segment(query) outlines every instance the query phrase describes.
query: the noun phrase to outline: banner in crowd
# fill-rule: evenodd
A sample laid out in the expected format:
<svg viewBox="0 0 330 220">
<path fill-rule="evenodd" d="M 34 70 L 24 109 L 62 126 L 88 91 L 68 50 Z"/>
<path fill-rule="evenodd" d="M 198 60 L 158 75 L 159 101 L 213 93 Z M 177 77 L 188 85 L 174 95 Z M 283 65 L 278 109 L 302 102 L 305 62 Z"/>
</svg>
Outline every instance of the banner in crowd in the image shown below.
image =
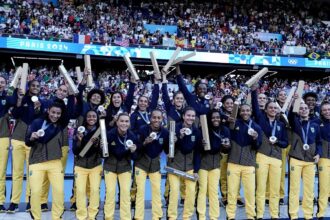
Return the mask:
<svg viewBox="0 0 330 220">
<path fill-rule="evenodd" d="M 82 44 L 64 42 L 37 40 L 8 37 L 0 37 L 0 48 L 7 49 L 24 50 L 46 52 L 80 54 L 85 54 L 112 57 L 120 57 L 130 52 L 130 56 L 136 58 L 150 59 L 150 51 L 154 50 L 158 59 L 168 60 L 172 56 L 174 49 L 157 49 L 133 47 L 109 46 L 104 45 Z M 330 68 L 330 59 L 312 60 L 308 58 L 297 57 L 291 56 L 292 57 L 274 56 L 251 55 L 237 54 L 228 54 L 216 52 L 197 51 L 195 56 L 190 58 L 188 61 L 193 62 L 213 63 L 232 64 L 257 65 L 274 66 L 303 67 L 324 68 Z M 181 51 L 179 57 L 192 52 L 190 51 Z"/>
<path fill-rule="evenodd" d="M 167 32 L 172 35 L 173 34 L 177 33 L 177 26 L 165 25 L 158 25 L 148 24 L 144 24 L 144 29 L 145 29 L 151 33 L 154 33 L 158 31 L 162 34 L 165 34 Z"/>
<path fill-rule="evenodd" d="M 305 55 L 307 51 L 306 47 L 300 46 L 284 46 L 282 49 L 283 54 L 286 55 Z"/>
<path fill-rule="evenodd" d="M 163 44 L 162 45 L 166 47 L 175 47 L 175 39 L 170 38 L 166 37 L 164 37 L 163 40 Z"/>
<path fill-rule="evenodd" d="M 256 32 L 255 34 L 255 38 L 260 40 L 263 41 L 271 41 L 272 39 L 274 42 L 276 38 L 278 42 L 281 41 L 282 41 L 282 35 L 280 34 L 270 33 L 260 32 Z"/>
</svg>

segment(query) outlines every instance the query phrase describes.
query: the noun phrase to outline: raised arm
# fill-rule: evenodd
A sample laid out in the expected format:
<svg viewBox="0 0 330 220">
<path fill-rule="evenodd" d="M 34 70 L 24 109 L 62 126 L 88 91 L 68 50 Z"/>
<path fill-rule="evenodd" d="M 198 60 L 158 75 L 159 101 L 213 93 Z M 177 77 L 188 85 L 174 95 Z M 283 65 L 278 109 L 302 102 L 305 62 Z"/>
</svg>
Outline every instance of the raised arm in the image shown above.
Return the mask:
<svg viewBox="0 0 330 220">
<path fill-rule="evenodd" d="M 154 86 L 152 92 L 152 98 L 149 108 L 150 112 L 151 111 L 157 108 L 159 96 L 159 86 L 158 84 L 154 84 Z"/>
</svg>

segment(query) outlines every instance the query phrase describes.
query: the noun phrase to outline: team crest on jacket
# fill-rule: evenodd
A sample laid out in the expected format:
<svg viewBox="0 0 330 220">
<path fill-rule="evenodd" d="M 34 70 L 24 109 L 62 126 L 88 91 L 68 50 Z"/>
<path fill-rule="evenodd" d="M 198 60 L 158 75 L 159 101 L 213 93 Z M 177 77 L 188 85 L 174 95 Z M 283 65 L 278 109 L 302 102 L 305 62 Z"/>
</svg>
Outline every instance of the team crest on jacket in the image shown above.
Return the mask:
<svg viewBox="0 0 330 220">
<path fill-rule="evenodd" d="M 163 144 L 163 138 L 159 138 L 159 144 Z"/>
<path fill-rule="evenodd" d="M 194 142 L 195 142 L 195 136 L 192 135 L 191 137 L 191 141 Z"/>
<path fill-rule="evenodd" d="M 277 126 L 277 130 L 280 131 L 281 129 L 281 127 L 279 126 Z"/>
<path fill-rule="evenodd" d="M 4 99 L 1 101 L 2 105 L 6 105 L 6 99 Z"/>
<path fill-rule="evenodd" d="M 239 130 L 239 127 L 236 127 L 235 130 Z"/>
<path fill-rule="evenodd" d="M 314 133 L 315 131 L 314 127 L 311 127 L 311 132 Z"/>
<path fill-rule="evenodd" d="M 322 123 L 321 122 L 320 127 L 324 127 L 324 124 Z"/>
<path fill-rule="evenodd" d="M 321 166 L 318 167 L 319 172 L 323 171 L 323 167 Z"/>
<path fill-rule="evenodd" d="M 115 141 L 111 142 L 111 146 L 115 146 L 117 144 L 114 142 Z"/>
</svg>

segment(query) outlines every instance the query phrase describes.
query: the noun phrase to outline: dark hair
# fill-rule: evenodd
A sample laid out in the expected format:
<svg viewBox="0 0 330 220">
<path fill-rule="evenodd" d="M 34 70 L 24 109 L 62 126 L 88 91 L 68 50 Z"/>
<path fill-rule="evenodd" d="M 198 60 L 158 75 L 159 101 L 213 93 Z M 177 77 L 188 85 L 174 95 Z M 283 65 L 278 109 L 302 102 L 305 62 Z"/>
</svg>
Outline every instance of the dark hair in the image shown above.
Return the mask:
<svg viewBox="0 0 330 220">
<path fill-rule="evenodd" d="M 129 117 L 129 114 L 125 112 L 121 113 L 118 115 L 117 121 L 118 121 L 120 117 L 125 116 Z"/>
<path fill-rule="evenodd" d="M 95 94 L 99 94 L 101 97 L 100 105 L 103 105 L 105 102 L 105 95 L 103 91 L 99 89 L 93 89 L 88 93 L 87 97 L 87 101 L 90 102 L 91 97 Z"/>
<path fill-rule="evenodd" d="M 110 104 L 109 105 L 113 107 L 112 99 L 115 94 L 119 94 L 122 100 L 123 103 L 124 99 L 124 98 L 122 93 L 118 91 L 116 91 L 112 93 L 110 97 Z"/>
<path fill-rule="evenodd" d="M 85 115 L 84 120 L 82 125 L 86 127 L 88 125 L 87 122 L 87 114 L 90 112 L 94 112 L 95 113 L 97 117 L 97 121 L 95 125 L 96 126 L 98 127 L 99 125 L 98 126 L 99 122 L 99 116 L 97 112 L 97 111 L 90 109 L 92 110 L 87 111 L 87 113 Z"/>
<path fill-rule="evenodd" d="M 179 90 L 180 91 L 176 91 L 173 95 L 173 101 L 174 99 L 177 95 L 182 94 L 183 96 L 183 93 Z"/>
<path fill-rule="evenodd" d="M 283 92 L 286 94 L 286 91 L 283 89 L 282 89 L 278 91 L 276 95 L 276 98 L 278 98 L 280 93 Z"/>
<path fill-rule="evenodd" d="M 27 85 L 28 85 L 28 88 L 30 88 L 31 84 L 34 82 L 36 82 L 40 84 L 40 82 L 38 80 L 34 79 L 30 81 L 29 81 Z"/>
<path fill-rule="evenodd" d="M 318 99 L 318 97 L 316 93 L 312 92 L 308 92 L 303 95 L 303 100 L 306 100 L 308 98 L 306 97 L 311 97 L 315 98 L 316 102 Z"/>
<path fill-rule="evenodd" d="M 227 95 L 223 96 L 223 98 L 221 100 L 222 103 L 226 102 L 227 99 L 232 99 L 233 103 L 235 100 L 236 99 L 232 96 L 230 95 Z"/>
<path fill-rule="evenodd" d="M 184 108 L 182 115 L 185 115 L 187 111 L 194 111 L 196 114 L 196 110 L 192 107 L 190 106 L 186 106 L 188 107 Z"/>
<path fill-rule="evenodd" d="M 200 86 L 198 85 L 205 84 L 207 88 L 207 84 L 203 82 L 201 81 L 203 80 L 198 80 L 195 85 L 194 88 L 195 88 L 195 92 L 196 92 L 198 87 Z"/>
<path fill-rule="evenodd" d="M 63 127 L 67 127 L 65 126 L 67 125 L 69 120 L 67 112 L 64 101 L 60 99 L 56 98 L 50 105 L 48 108 L 49 111 L 52 108 L 60 108 L 61 110 L 61 115 L 59 119 L 56 123 Z M 49 121 L 49 117 L 48 110 L 45 114 L 45 118 L 48 122 Z"/>
<path fill-rule="evenodd" d="M 276 105 L 277 102 L 273 100 L 271 100 L 267 101 L 267 103 L 265 105 L 265 109 L 267 109 L 268 105 L 271 103 L 275 103 Z"/>
<path fill-rule="evenodd" d="M 321 103 L 320 108 L 320 112 L 322 113 L 322 107 L 325 105 L 330 105 L 330 102 L 326 101 L 325 101 Z M 322 118 L 323 116 L 321 113 Z"/>
<path fill-rule="evenodd" d="M 207 115 L 207 117 L 208 127 L 212 129 L 213 128 L 214 128 L 213 124 L 212 123 L 212 116 L 214 113 L 218 113 L 220 117 L 220 121 L 221 119 L 221 115 L 219 111 L 220 110 L 212 109 Z"/>
<path fill-rule="evenodd" d="M 239 113 L 240 111 L 243 106 L 248 106 L 251 110 L 252 112 L 252 108 L 251 105 L 250 105 L 246 103 L 242 103 L 244 104 L 240 104 L 239 109 Z"/>
<path fill-rule="evenodd" d="M 136 111 L 140 110 L 139 109 L 139 105 L 138 104 L 141 98 L 143 98 L 143 97 L 147 99 L 147 100 L 149 104 L 149 98 L 147 96 L 143 95 L 142 95 L 138 97 L 137 102 L 137 106 L 135 110 Z"/>
<path fill-rule="evenodd" d="M 151 111 L 151 115 L 155 112 L 160 112 L 163 117 L 163 112 L 159 109 L 157 108 Z"/>
</svg>

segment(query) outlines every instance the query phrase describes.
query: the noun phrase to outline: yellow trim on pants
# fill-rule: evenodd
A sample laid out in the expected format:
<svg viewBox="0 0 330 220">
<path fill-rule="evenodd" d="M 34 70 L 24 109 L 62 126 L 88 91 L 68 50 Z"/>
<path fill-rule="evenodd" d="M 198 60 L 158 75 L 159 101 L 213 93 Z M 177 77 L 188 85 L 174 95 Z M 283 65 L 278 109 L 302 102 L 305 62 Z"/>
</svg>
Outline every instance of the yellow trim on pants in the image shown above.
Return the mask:
<svg viewBox="0 0 330 220">
<path fill-rule="evenodd" d="M 9 138 L 0 138 L 0 205 L 2 205 L 5 203 L 6 199 L 6 175 L 8 159 L 9 151 Z"/>
<path fill-rule="evenodd" d="M 328 206 L 328 198 L 330 191 L 330 159 L 322 158 L 321 157 L 318 163 L 319 179 L 319 196 L 318 201 L 319 209 L 317 215 L 318 218 L 323 217 L 324 217 L 326 210 Z"/>
<path fill-rule="evenodd" d="M 170 186 L 170 192 L 168 210 L 168 216 L 169 220 L 172 220 L 177 219 L 178 200 L 179 192 L 180 177 L 177 176 L 172 174 L 168 174 Z M 183 215 L 183 220 L 190 219 L 194 213 L 195 196 L 196 190 L 195 192 L 196 182 L 191 181 L 186 179 L 184 179 L 185 191 L 185 197 Z M 193 175 L 193 170 L 190 170 L 186 172 Z"/>
<path fill-rule="evenodd" d="M 30 192 L 29 175 L 29 160 L 30 148 L 25 145 L 25 142 L 11 139 L 12 151 L 12 183 L 11 202 L 17 204 L 21 203 L 20 202 L 22 191 L 23 182 L 24 170 L 24 160 L 26 163 L 26 190 L 25 201 L 29 203 Z"/>
<path fill-rule="evenodd" d="M 42 194 L 41 203 L 43 204 L 48 202 L 49 187 L 50 185 L 49 181 L 46 175 L 45 178 L 43 181 Z M 62 154 L 61 161 L 63 169 L 63 173 L 65 174 L 65 170 L 68 156 L 69 150 L 69 146 L 63 146 L 62 149 Z"/>
<path fill-rule="evenodd" d="M 117 179 L 119 180 L 120 188 L 120 219 L 123 220 L 131 220 L 131 204 L 130 199 L 131 177 L 131 172 L 126 172 L 119 174 L 107 171 L 104 171 L 104 177 L 106 188 L 106 197 L 104 207 L 104 216 L 105 220 L 114 220 L 115 206 L 115 199 L 116 187 Z"/>
<path fill-rule="evenodd" d="M 278 159 L 270 157 L 260 153 L 257 153 L 256 158 L 257 167 L 256 172 L 256 178 L 257 182 L 256 195 L 257 218 L 263 218 L 264 213 L 265 209 L 265 202 L 266 188 L 268 184 L 266 185 L 267 179 L 269 183 L 271 183 L 269 190 L 269 208 L 270 214 L 272 218 L 278 218 L 279 208 L 279 193 L 280 189 L 281 171 L 281 165 L 282 161 Z"/>
<path fill-rule="evenodd" d="M 287 171 L 286 170 L 286 166 L 288 162 L 289 159 L 288 156 L 290 149 L 290 144 L 287 148 L 283 149 L 282 150 L 282 166 L 281 175 L 280 192 L 280 198 L 283 199 L 284 199 L 285 195 L 285 176 Z"/>
<path fill-rule="evenodd" d="M 83 220 L 88 219 L 92 220 L 96 219 L 99 210 L 100 194 L 100 186 L 102 174 L 102 166 L 100 165 L 91 169 L 84 168 L 77 166 L 74 168 L 76 188 L 76 197 L 77 199 L 76 206 L 77 204 L 76 217 L 79 220 Z M 88 207 L 86 210 L 86 192 L 87 180 L 90 184 L 90 193 Z"/>
<path fill-rule="evenodd" d="M 152 198 L 152 219 L 155 220 L 159 220 L 163 215 L 162 209 L 161 194 L 161 176 L 160 172 L 148 173 L 141 169 L 137 167 L 135 167 L 135 178 L 137 186 L 136 202 L 135 213 L 134 219 L 139 220 L 144 220 L 145 202 L 145 184 L 147 176 L 149 176 L 150 184 L 151 182 Z"/>
<path fill-rule="evenodd" d="M 242 177 L 242 182 L 244 190 L 246 216 L 250 219 L 254 219 L 256 215 L 255 208 L 255 166 L 246 166 L 230 163 L 228 163 L 227 176 L 228 186 L 228 204 L 226 208 L 227 215 L 228 219 L 235 219 L 236 212 L 237 196 L 237 191 L 239 190 L 241 179 Z"/>
<path fill-rule="evenodd" d="M 220 174 L 220 170 L 219 168 L 208 171 L 201 169 L 200 169 L 198 173 L 199 177 L 198 184 L 198 188 L 197 209 L 199 217 L 198 219 L 203 220 L 207 219 L 206 218 L 206 197 L 208 193 L 209 203 L 209 219 L 214 220 L 219 218 L 220 213 L 219 204 L 218 193 Z"/>
<path fill-rule="evenodd" d="M 300 189 L 300 185 L 301 177 L 303 180 L 303 195 L 302 208 L 304 215 L 304 219 L 309 219 L 313 218 L 314 204 L 313 205 L 314 195 L 314 189 L 315 169 L 315 165 L 313 162 L 309 162 L 298 160 L 290 157 L 290 175 L 289 198 L 289 214 L 291 219 L 298 218 L 299 202 Z"/>
<path fill-rule="evenodd" d="M 61 160 L 53 160 L 45 162 L 29 165 L 29 179 L 31 183 L 31 213 L 35 220 L 41 220 L 41 201 L 42 185 L 42 181 L 47 175 L 49 180 L 52 187 L 52 220 L 60 220 L 64 212 L 64 177 Z"/>
</svg>

